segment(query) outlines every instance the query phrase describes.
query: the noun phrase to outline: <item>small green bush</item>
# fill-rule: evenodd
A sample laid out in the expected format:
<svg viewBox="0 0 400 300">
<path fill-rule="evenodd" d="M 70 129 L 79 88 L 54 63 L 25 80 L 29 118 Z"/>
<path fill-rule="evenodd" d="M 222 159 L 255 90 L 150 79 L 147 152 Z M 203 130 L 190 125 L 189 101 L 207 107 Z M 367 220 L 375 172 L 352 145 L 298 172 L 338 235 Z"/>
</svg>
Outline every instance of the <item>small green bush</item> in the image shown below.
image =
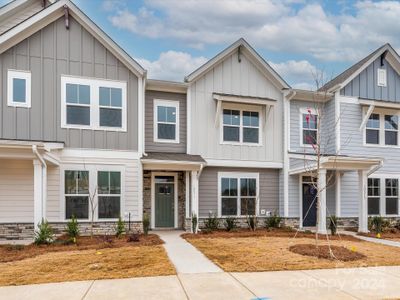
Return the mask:
<svg viewBox="0 0 400 300">
<path fill-rule="evenodd" d="M 386 230 L 390 226 L 390 222 L 386 220 L 381 216 L 375 216 L 368 219 L 368 226 L 371 231 L 373 231 L 378 234 L 379 233 L 381 233 Z"/>
<path fill-rule="evenodd" d="M 274 228 L 279 228 L 281 224 L 282 220 L 282 216 L 281 218 L 275 211 L 274 214 L 271 216 L 265 219 L 265 226 L 267 229 Z"/>
<path fill-rule="evenodd" d="M 122 220 L 121 215 L 118 219 L 116 229 L 116 237 L 120 238 L 125 232 L 125 222 Z"/>
<path fill-rule="evenodd" d="M 250 216 L 251 215 L 247 216 L 247 224 L 250 230 L 255 231 L 257 227 L 258 223 L 258 220 L 256 215 L 252 215 Z"/>
<path fill-rule="evenodd" d="M 35 232 L 34 243 L 37 245 L 47 244 L 51 244 L 54 240 L 53 231 L 47 220 L 42 219 L 42 220 L 43 221 L 38 224 L 38 228 Z"/>
<path fill-rule="evenodd" d="M 331 215 L 329 219 L 329 228 L 331 232 L 331 235 L 336 235 L 337 231 L 337 217 L 335 215 Z"/>
<path fill-rule="evenodd" d="M 236 218 L 234 217 L 227 217 L 224 224 L 227 231 L 231 231 L 235 229 L 237 227 L 236 222 Z"/>
<path fill-rule="evenodd" d="M 197 216 L 193 211 L 192 216 L 192 233 L 197 233 L 197 228 L 198 220 Z"/>
<path fill-rule="evenodd" d="M 217 230 L 219 225 L 219 220 L 216 215 L 211 212 L 209 212 L 209 214 L 208 218 L 206 218 L 204 222 L 204 226 L 207 231 L 210 231 Z"/>
<path fill-rule="evenodd" d="M 150 217 L 148 213 L 144 213 L 143 216 L 143 222 L 142 220 L 143 230 L 145 235 L 148 235 L 149 230 L 150 226 Z"/>
<path fill-rule="evenodd" d="M 67 234 L 70 240 L 76 242 L 76 239 L 80 234 L 77 218 L 73 215 L 71 219 L 67 224 L 67 229 L 66 227 Z"/>
</svg>

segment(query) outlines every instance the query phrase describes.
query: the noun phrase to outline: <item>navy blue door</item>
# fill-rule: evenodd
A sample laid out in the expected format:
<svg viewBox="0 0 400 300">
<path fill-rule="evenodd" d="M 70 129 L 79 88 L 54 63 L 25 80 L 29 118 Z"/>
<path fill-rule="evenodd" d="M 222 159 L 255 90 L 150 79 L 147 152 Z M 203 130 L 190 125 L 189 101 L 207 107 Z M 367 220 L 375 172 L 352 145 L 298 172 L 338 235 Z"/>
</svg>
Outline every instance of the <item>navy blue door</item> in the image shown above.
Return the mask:
<svg viewBox="0 0 400 300">
<path fill-rule="evenodd" d="M 317 212 L 317 189 L 310 183 L 303 183 L 303 226 L 306 227 L 311 227 L 316 226 Z"/>
</svg>

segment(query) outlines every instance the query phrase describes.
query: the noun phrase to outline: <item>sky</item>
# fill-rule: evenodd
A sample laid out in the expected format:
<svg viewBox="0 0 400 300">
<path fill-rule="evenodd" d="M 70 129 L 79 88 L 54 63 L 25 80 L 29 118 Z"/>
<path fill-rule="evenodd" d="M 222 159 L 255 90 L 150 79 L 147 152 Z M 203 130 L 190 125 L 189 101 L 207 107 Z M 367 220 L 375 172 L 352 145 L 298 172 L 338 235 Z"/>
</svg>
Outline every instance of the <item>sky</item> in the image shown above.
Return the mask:
<svg viewBox="0 0 400 300">
<path fill-rule="evenodd" d="M 315 79 L 319 77 L 319 84 L 329 80 L 383 44 L 390 43 L 396 50 L 400 50 L 400 2 L 396 1 L 304 0 L 73 0 L 83 11 L 148 71 L 148 78 L 179 81 L 241 37 L 245 38 L 268 63 L 294 88 L 316 89 Z M 0 0 L 1 5 L 10 0 Z"/>
</svg>

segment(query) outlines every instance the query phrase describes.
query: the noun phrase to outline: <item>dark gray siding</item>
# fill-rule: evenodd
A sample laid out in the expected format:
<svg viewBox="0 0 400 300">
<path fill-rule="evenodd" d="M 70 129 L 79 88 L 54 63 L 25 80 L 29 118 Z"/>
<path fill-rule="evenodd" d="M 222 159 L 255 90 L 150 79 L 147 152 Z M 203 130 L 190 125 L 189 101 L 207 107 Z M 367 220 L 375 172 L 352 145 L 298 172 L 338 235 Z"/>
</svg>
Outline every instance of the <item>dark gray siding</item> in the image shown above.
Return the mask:
<svg viewBox="0 0 400 300">
<path fill-rule="evenodd" d="M 65 142 L 66 147 L 129 150 L 137 150 L 138 130 L 137 112 L 138 108 L 138 78 L 77 22 L 71 16 L 70 23 L 70 29 L 66 30 L 63 17 L 59 19 L 7 51 L 0 55 L 0 92 L 1 96 L 0 115 L 0 138 L 13 139 L 53 141 Z M 61 102 L 60 81 L 61 75 L 71 75 L 127 81 L 127 132 L 120 132 L 73 129 L 61 129 Z M 8 107 L 6 97 L 7 69 L 30 70 L 32 75 L 32 105 L 30 109 L 22 108 Z"/>
<path fill-rule="evenodd" d="M 202 173 L 199 182 L 199 217 L 207 217 L 210 211 L 217 214 L 218 208 L 218 172 L 254 172 L 259 173 L 260 197 L 260 210 L 262 209 L 273 212 L 275 211 L 279 213 L 279 169 L 264 169 L 240 168 L 206 167 Z"/>
<path fill-rule="evenodd" d="M 154 91 L 146 91 L 145 102 L 145 150 L 151 152 L 163 152 L 186 153 L 187 120 L 186 115 L 187 115 L 186 94 L 175 93 Z M 179 119 L 180 125 L 179 131 L 180 139 L 179 143 L 160 143 L 154 142 L 154 105 L 153 103 L 154 99 L 165 100 L 170 100 L 179 101 Z"/>
<path fill-rule="evenodd" d="M 380 57 L 372 63 L 347 85 L 341 90 L 341 95 L 359 97 L 363 98 L 380 100 L 393 101 L 400 102 L 400 76 L 396 72 L 389 64 L 385 59 L 384 62 L 384 66 L 381 66 Z M 387 87 L 381 87 L 377 85 L 377 68 L 382 68 L 387 70 Z"/>
</svg>

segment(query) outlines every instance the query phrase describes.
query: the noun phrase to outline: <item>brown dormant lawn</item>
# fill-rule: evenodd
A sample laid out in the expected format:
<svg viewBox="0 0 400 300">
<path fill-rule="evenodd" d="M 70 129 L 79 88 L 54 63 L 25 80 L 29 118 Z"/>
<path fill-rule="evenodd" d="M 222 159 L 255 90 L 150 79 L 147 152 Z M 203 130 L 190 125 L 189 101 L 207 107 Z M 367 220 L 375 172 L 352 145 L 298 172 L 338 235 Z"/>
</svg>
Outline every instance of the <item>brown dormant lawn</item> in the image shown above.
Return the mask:
<svg viewBox="0 0 400 300">
<path fill-rule="evenodd" d="M 201 234 L 196 236 L 186 234 L 184 236 L 187 240 L 201 251 L 210 259 L 224 270 L 231 272 L 243 272 L 310 269 L 335 268 L 377 266 L 400 265 L 400 248 L 391 247 L 358 240 L 349 236 L 335 237 L 331 242 L 332 245 L 346 248 L 352 251 L 356 251 L 366 257 L 357 260 L 344 262 L 335 260 L 306 256 L 289 251 L 289 247 L 300 244 L 311 244 L 315 243 L 315 235 L 311 234 L 300 234 L 294 239 L 294 232 L 280 232 L 270 233 L 264 230 L 253 233 L 247 231 L 247 234 L 242 232 L 234 233 Z M 326 237 L 321 236 L 319 240 L 319 245 L 327 245 Z"/>
<path fill-rule="evenodd" d="M 165 275 L 175 274 L 175 269 L 171 264 L 162 246 L 162 242 L 156 235 L 150 235 L 146 237 L 141 235 L 140 242 L 126 242 L 125 237 L 110 243 L 102 241 L 96 243 L 89 240 L 82 241 L 80 246 L 71 245 L 65 246 L 43 246 L 39 247 L 31 245 L 21 249 L 13 249 L 3 245 L 0 249 L 0 256 L 4 262 L 0 262 L 0 285 L 17 285 L 81 280 L 107 279 Z M 8 259 L 4 258 L 8 255 Z"/>
</svg>

